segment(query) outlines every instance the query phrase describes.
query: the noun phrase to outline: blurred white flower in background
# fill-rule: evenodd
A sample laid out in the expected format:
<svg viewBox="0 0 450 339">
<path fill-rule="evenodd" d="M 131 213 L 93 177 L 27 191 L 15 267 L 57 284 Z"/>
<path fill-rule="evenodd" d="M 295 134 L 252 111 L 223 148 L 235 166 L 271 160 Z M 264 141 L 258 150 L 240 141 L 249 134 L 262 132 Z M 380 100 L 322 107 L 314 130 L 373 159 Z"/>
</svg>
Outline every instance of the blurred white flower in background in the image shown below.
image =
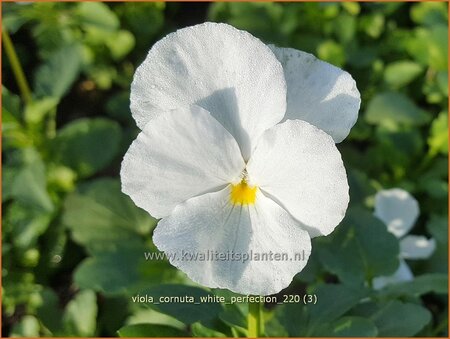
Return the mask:
<svg viewBox="0 0 450 339">
<path fill-rule="evenodd" d="M 380 289 L 389 284 L 405 281 L 413 280 L 413 274 L 405 260 L 427 259 L 432 255 L 436 247 L 436 243 L 434 239 L 428 239 L 424 236 L 412 235 L 407 235 L 414 225 L 419 215 L 419 208 L 417 200 L 406 191 L 397 187 L 392 189 L 378 191 L 375 197 L 375 208 L 374 215 L 384 222 L 388 230 L 398 238 L 400 243 L 400 262 L 399 267 L 395 273 L 390 276 L 376 277 L 373 281 L 373 285 L 375 289 Z"/>
<path fill-rule="evenodd" d="M 173 32 L 156 43 L 135 73 L 130 96 L 132 114 L 141 132 L 124 157 L 121 170 L 122 189 L 136 204 L 160 220 L 152 238 L 159 249 L 168 253 L 170 262 L 184 272 L 194 281 L 209 287 L 227 288 L 237 293 L 264 295 L 275 293 L 288 286 L 294 275 L 305 267 L 311 248 L 311 237 L 330 234 L 344 217 L 349 201 L 347 177 L 340 154 L 335 145 L 346 137 L 357 119 L 360 102 L 360 95 L 352 78 L 349 74 L 306 53 L 292 49 L 269 47 L 248 33 L 224 24 L 206 23 Z M 195 256 L 209 251 L 220 253 L 288 253 L 290 260 L 186 260 L 182 254 L 187 252 Z M 295 260 L 295 253 L 305 252 L 306 258 Z"/>
</svg>

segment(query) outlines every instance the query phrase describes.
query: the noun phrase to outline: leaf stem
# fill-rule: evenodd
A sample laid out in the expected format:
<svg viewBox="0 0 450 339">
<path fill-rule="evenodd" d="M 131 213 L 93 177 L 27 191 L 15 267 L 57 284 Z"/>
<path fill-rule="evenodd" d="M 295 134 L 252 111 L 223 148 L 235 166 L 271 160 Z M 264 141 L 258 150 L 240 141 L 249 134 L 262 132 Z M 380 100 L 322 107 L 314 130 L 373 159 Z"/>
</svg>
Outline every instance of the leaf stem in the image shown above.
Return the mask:
<svg viewBox="0 0 450 339">
<path fill-rule="evenodd" d="M 255 302 L 253 303 L 249 303 L 249 308 L 247 320 L 248 322 L 248 338 L 257 338 L 263 336 L 264 332 L 263 307 L 262 309 L 263 304 L 259 302 Z"/>
<path fill-rule="evenodd" d="M 21 65 L 13 44 L 6 30 L 3 27 L 2 32 L 2 39 L 5 50 L 11 66 L 21 94 L 23 101 L 28 104 L 32 101 L 32 97 L 31 93 L 30 88 L 26 79 Z"/>
</svg>

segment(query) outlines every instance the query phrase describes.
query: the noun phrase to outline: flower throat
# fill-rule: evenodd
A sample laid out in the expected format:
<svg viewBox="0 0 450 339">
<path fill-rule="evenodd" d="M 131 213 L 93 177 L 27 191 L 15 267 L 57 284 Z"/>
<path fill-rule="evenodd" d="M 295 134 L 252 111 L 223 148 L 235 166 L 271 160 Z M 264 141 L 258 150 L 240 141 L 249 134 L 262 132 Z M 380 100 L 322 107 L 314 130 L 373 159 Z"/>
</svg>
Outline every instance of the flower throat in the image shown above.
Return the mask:
<svg viewBox="0 0 450 339">
<path fill-rule="evenodd" d="M 240 183 L 235 185 L 231 185 L 231 191 L 230 196 L 231 202 L 235 205 L 250 205 L 255 203 L 257 186 L 250 186 L 245 179 L 242 179 Z"/>
</svg>

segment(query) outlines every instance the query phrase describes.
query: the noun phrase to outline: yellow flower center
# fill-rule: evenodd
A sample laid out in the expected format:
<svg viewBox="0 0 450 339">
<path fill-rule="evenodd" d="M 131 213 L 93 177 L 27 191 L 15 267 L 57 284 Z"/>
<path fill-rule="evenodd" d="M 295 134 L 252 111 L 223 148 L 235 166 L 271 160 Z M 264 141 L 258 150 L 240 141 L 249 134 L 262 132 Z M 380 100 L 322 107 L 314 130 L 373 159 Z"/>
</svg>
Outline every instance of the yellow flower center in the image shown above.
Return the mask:
<svg viewBox="0 0 450 339">
<path fill-rule="evenodd" d="M 232 203 L 236 205 L 245 205 L 254 204 L 256 199 L 256 194 L 257 186 L 249 186 L 245 180 L 242 180 L 239 184 L 231 186 L 231 191 L 230 198 Z"/>
</svg>

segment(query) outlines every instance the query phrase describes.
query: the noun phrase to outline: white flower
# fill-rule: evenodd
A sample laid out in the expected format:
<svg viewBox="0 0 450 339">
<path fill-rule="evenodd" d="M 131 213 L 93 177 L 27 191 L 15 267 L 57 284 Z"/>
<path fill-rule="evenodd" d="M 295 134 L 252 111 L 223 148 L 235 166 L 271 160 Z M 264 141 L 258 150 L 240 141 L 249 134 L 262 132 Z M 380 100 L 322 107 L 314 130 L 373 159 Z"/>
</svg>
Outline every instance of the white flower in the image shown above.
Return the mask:
<svg viewBox="0 0 450 339">
<path fill-rule="evenodd" d="M 394 188 L 387 190 L 378 191 L 375 197 L 375 209 L 374 214 L 386 224 L 388 231 L 395 235 L 400 241 L 400 262 L 399 267 L 393 275 L 389 276 L 376 277 L 373 281 L 373 285 L 375 289 L 380 289 L 389 284 L 405 281 L 413 280 L 413 273 L 404 259 L 426 259 L 430 257 L 435 250 L 436 244 L 434 239 L 428 239 L 424 236 L 412 235 L 406 235 L 414 225 L 419 215 L 418 201 L 406 191 L 398 188 Z"/>
<path fill-rule="evenodd" d="M 309 256 L 312 237 L 331 233 L 344 217 L 349 200 L 346 172 L 335 144 L 345 138 L 356 121 L 361 97 L 349 74 L 304 52 L 266 45 L 248 33 L 225 24 L 205 23 L 169 34 L 153 46 L 145 60 L 136 71 L 131 88 L 131 108 L 133 116 L 142 131 L 130 147 L 124 158 L 121 171 L 122 189 L 136 204 L 157 218 L 162 218 L 154 232 L 153 239 L 157 247 L 170 255 L 170 262 L 183 271 L 194 281 L 210 287 L 227 288 L 237 293 L 265 295 L 275 293 L 288 286 L 294 275 L 303 269 Z M 289 256 L 289 260 L 190 260 L 182 254 L 203 255 L 208 252 L 243 255 L 251 253 L 267 257 L 269 252 Z M 305 252 L 304 260 L 295 258 L 294 253 Z"/>
</svg>

